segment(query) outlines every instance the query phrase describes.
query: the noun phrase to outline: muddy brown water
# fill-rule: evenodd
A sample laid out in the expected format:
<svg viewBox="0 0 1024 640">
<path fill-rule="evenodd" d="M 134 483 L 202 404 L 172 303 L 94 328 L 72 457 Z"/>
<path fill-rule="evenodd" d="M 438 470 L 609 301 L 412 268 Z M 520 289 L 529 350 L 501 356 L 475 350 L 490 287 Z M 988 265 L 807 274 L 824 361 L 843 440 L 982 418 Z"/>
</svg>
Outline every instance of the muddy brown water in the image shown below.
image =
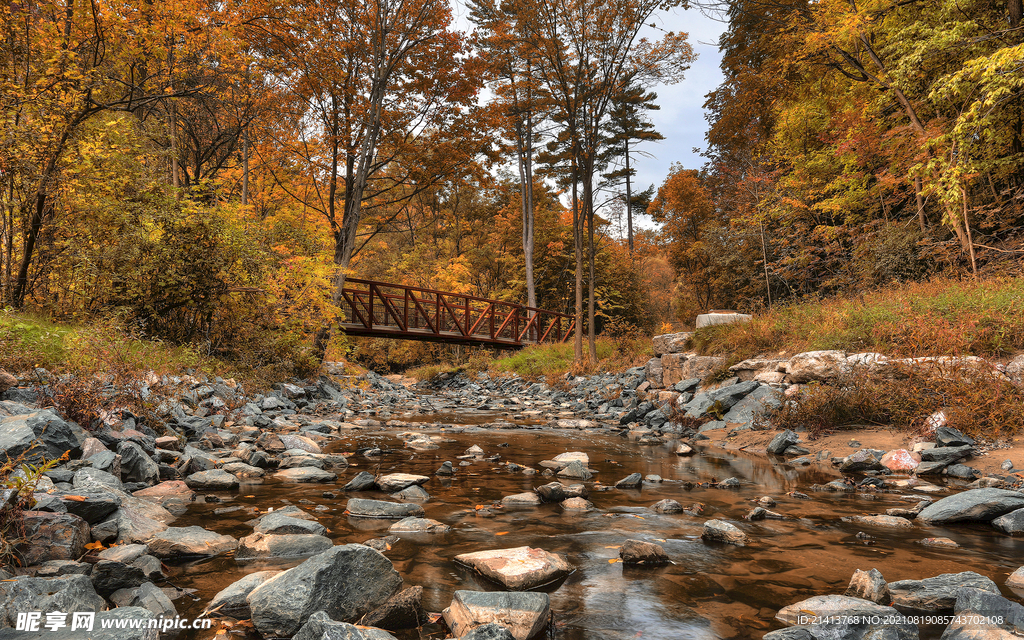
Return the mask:
<svg viewBox="0 0 1024 640">
<path fill-rule="evenodd" d="M 884 512 L 885 508 L 914 505 L 891 494 L 844 494 L 809 492 L 810 485 L 835 479 L 839 474 L 826 467 L 797 468 L 765 457 L 709 448 L 690 458 L 673 455 L 672 444 L 644 447 L 610 434 L 540 429 L 488 430 L 473 428 L 423 431 L 452 439 L 433 452 L 407 450 L 393 433 L 359 432 L 331 444 L 329 451 L 347 453 L 375 445 L 391 452 L 373 461 L 354 454 L 334 484 L 294 484 L 268 479 L 260 484 L 245 484 L 218 503 L 195 503 L 173 526 L 198 525 L 240 538 L 253 532 L 246 509 L 215 516 L 214 509 L 236 506 L 265 510 L 293 504 L 317 516 L 337 545 L 384 536 L 393 521 L 354 518 L 343 515 L 348 497 L 392 499 L 382 492 L 341 493 L 340 487 L 359 471 L 430 475 L 425 515 L 454 527 L 447 535 L 407 534 L 387 554 L 408 586 L 423 586 L 423 606 L 430 612 L 442 612 L 457 589 L 499 590 L 451 561 L 460 553 L 528 545 L 565 555 L 577 570 L 550 594 L 554 620 L 548 637 L 563 640 L 626 639 L 756 639 L 781 626 L 772 619 L 779 608 L 813 595 L 843 593 L 855 569 L 879 568 L 887 580 L 916 579 L 972 569 L 1001 585 L 1024 557 L 1024 542 L 979 525 L 950 528 L 917 526 L 911 531 L 876 529 L 840 521 L 841 516 Z M 599 481 L 609 486 L 632 472 L 660 475 L 665 481 L 633 490 L 590 491 L 596 510 L 586 513 L 563 512 L 557 504 L 499 510 L 492 518 L 479 515 L 476 508 L 551 481 L 547 477 L 508 472 L 500 463 L 481 461 L 460 468 L 457 456 L 475 444 L 505 460 L 532 467 L 565 451 L 586 451 Z M 295 566 L 303 560 L 243 562 L 221 557 L 172 565 L 170 583 L 195 593 L 175 602 L 182 617 L 196 617 L 215 593 L 250 572 Z M 617 562 L 619 544 L 632 537 L 661 543 L 674 564 L 657 568 L 629 567 Z M 722 518 L 743 528 L 751 542 L 745 547 L 705 543 L 699 538 L 704 520 Z M 743 521 L 755 498 L 769 494 L 789 520 Z M 663 498 L 705 505 L 704 516 L 656 514 L 648 507 Z M 734 476 L 742 482 L 740 489 L 684 488 L 683 481 L 700 483 Z M 919 539 L 946 536 L 962 545 L 954 550 L 922 547 Z M 443 637 L 443 626 L 430 625 L 401 638 Z M 456 464 L 457 476 L 449 480 L 433 476 L 445 459 Z M 938 638 L 942 628 L 923 628 L 922 638 Z M 809 493 L 810 501 L 784 495 L 794 489 Z M 866 541 L 856 536 L 862 530 L 874 537 Z M 337 498 L 323 498 L 324 491 L 336 491 Z"/>
</svg>

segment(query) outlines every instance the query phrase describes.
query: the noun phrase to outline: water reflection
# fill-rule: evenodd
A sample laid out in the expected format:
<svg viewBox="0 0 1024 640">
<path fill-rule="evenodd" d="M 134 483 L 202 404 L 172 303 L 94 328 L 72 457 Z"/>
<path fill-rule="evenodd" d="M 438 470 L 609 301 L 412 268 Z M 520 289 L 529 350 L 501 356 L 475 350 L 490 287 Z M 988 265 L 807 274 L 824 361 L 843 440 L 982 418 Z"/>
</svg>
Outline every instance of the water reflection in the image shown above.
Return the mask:
<svg viewBox="0 0 1024 640">
<path fill-rule="evenodd" d="M 450 603 L 455 589 L 497 589 L 450 560 L 459 553 L 528 545 L 563 554 L 578 568 L 551 596 L 556 623 L 551 632 L 558 640 L 609 638 L 716 638 L 755 639 L 779 625 L 772 620 L 777 609 L 812 595 L 843 592 L 854 570 L 877 567 L 889 581 L 971 570 L 987 575 L 1001 586 L 1024 552 L 1024 540 L 1011 539 L 985 527 L 918 527 L 911 532 L 876 529 L 840 521 L 841 516 L 883 512 L 887 508 L 912 504 L 893 495 L 811 493 L 811 501 L 785 495 L 839 477 L 825 466 L 799 467 L 740 452 L 709 449 L 689 458 L 673 455 L 674 443 L 645 447 L 599 432 L 535 430 L 444 429 L 442 433 L 452 440 L 431 451 L 410 451 L 391 433 L 352 433 L 331 444 L 331 452 L 355 452 L 371 445 L 392 451 L 372 461 L 356 454 L 335 484 L 285 484 L 271 478 L 259 485 L 247 485 L 220 504 L 195 504 L 175 525 L 199 524 L 239 538 L 252 532 L 245 509 L 213 516 L 213 510 L 233 505 L 266 508 L 294 504 L 318 516 L 337 545 L 386 535 L 392 521 L 348 517 L 343 512 L 348 497 L 392 499 L 381 492 L 341 493 L 339 489 L 360 470 L 381 473 L 401 472 L 428 475 L 426 515 L 454 527 L 447 535 L 403 535 L 387 554 L 408 585 L 422 585 L 424 608 L 438 613 Z M 661 475 L 662 483 L 645 483 L 641 490 L 591 490 L 592 513 L 564 512 L 556 503 L 532 508 L 475 509 L 552 480 L 506 471 L 505 460 L 540 470 L 539 462 L 566 451 L 586 451 L 601 484 L 610 485 L 633 472 Z M 173 566 L 172 584 L 197 591 L 198 602 L 176 601 L 181 616 L 197 615 L 216 592 L 248 573 L 293 566 L 302 560 L 236 562 L 230 557 Z M 675 563 L 661 568 L 625 567 L 616 561 L 619 545 L 629 537 L 658 541 Z M 744 530 L 751 542 L 745 547 L 706 544 L 699 539 L 703 522 L 711 516 L 729 520 Z M 779 503 L 773 509 L 791 518 L 748 523 L 742 519 L 758 496 L 770 495 Z M 684 504 L 705 503 L 705 515 L 655 514 L 648 507 L 666 497 Z M 488 455 L 501 454 L 500 462 L 479 460 L 459 468 L 457 457 L 475 443 Z M 956 550 L 927 548 L 916 541 L 935 536 L 951 537 L 964 547 Z M 730 477 L 742 481 L 737 490 L 687 486 Z M 432 475 L 444 460 L 456 462 L 456 477 L 443 480 Z M 867 541 L 856 536 L 861 530 L 871 534 Z M 324 498 L 327 489 L 338 497 Z"/>
</svg>

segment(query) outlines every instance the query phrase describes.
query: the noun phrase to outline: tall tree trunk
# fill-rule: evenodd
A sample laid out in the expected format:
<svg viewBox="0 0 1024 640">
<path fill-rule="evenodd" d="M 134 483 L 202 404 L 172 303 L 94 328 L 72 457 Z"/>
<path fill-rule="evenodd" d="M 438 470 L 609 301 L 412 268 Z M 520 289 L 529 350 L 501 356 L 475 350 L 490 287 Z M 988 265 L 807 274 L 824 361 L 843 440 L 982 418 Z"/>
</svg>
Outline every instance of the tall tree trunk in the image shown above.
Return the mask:
<svg viewBox="0 0 1024 640">
<path fill-rule="evenodd" d="M 574 319 L 575 323 L 574 342 L 574 362 L 578 365 L 583 364 L 583 289 L 582 220 L 578 199 L 578 180 L 575 153 L 572 162 L 572 194 L 574 251 L 575 265 L 575 296 Z"/>
<path fill-rule="evenodd" d="M 969 248 L 969 253 L 971 261 L 973 278 L 977 279 L 978 274 L 975 251 L 968 215 L 968 194 L 965 186 L 961 185 L 962 200 L 963 204 L 962 207 L 963 223 Z"/>
<path fill-rule="evenodd" d="M 632 218 L 631 187 L 630 162 L 629 141 L 625 140 L 626 196 L 627 229 L 628 241 L 628 249 L 631 256 L 634 251 L 634 242 Z"/>
<path fill-rule="evenodd" d="M 248 205 L 249 187 L 249 148 L 247 131 L 243 131 L 242 147 L 243 163 L 243 174 L 242 185 L 241 204 L 244 206 Z"/>
<path fill-rule="evenodd" d="M 921 177 L 915 177 L 914 181 L 917 210 L 919 226 L 922 233 L 926 232 L 927 228 L 927 221 L 925 215 L 923 194 L 922 193 L 923 186 Z"/>
<path fill-rule="evenodd" d="M 587 170 L 584 177 L 584 204 L 587 225 L 588 265 L 589 272 L 588 283 L 588 334 L 588 357 L 592 364 L 597 364 L 595 306 L 595 252 L 594 229 L 594 215 L 592 181 L 592 171 Z"/>
</svg>

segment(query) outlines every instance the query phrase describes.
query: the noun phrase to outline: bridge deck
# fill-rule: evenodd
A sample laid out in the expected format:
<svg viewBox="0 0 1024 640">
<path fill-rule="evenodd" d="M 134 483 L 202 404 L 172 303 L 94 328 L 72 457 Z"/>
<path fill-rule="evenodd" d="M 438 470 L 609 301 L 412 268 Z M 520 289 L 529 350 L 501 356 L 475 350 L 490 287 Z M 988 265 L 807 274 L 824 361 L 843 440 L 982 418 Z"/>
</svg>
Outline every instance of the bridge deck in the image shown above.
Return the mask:
<svg viewBox="0 0 1024 640">
<path fill-rule="evenodd" d="M 566 342 L 576 328 L 571 315 L 462 294 L 347 277 L 343 291 L 342 308 L 347 319 L 339 326 L 347 335 L 489 346 L 503 348 L 516 348 L 531 344 Z"/>
</svg>

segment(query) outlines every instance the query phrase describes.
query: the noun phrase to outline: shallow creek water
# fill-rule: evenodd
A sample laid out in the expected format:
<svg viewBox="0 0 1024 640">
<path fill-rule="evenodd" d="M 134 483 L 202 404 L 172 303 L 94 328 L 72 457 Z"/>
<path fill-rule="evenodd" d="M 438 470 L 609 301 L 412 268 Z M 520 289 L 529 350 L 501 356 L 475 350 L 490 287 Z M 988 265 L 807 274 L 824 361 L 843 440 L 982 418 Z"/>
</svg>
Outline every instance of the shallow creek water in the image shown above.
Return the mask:
<svg viewBox="0 0 1024 640">
<path fill-rule="evenodd" d="M 251 534 L 251 512 L 244 510 L 214 516 L 214 510 L 237 505 L 265 510 L 294 504 L 318 516 L 337 545 L 384 536 L 393 521 L 353 518 L 343 515 L 348 497 L 392 499 L 380 492 L 341 493 L 339 488 L 359 471 L 414 473 L 432 477 L 424 487 L 432 497 L 422 504 L 428 516 L 454 528 L 446 535 L 406 534 L 387 554 L 408 586 L 422 585 L 424 609 L 440 613 L 459 589 L 498 589 L 451 561 L 459 553 L 529 545 L 565 555 L 578 570 L 550 593 L 554 622 L 548 637 L 566 640 L 637 638 L 654 639 L 759 639 L 767 631 L 781 626 L 772 619 L 779 608 L 813 595 L 843 593 L 855 569 L 878 568 L 889 582 L 973 570 L 1002 583 L 1024 558 L 1024 540 L 1011 539 L 987 527 L 917 527 L 911 531 L 894 531 L 841 522 L 841 516 L 884 512 L 885 508 L 914 505 L 891 494 L 845 494 L 809 492 L 809 486 L 839 477 L 827 466 L 798 468 L 760 456 L 708 447 L 692 458 L 673 455 L 671 444 L 643 447 L 611 434 L 543 429 L 483 430 L 473 426 L 423 432 L 451 437 L 439 450 L 420 452 L 405 449 L 393 433 L 363 431 L 347 435 L 328 448 L 339 453 L 376 445 L 391 451 L 373 461 L 355 454 L 334 484 L 296 484 L 267 479 L 261 484 L 246 484 L 219 503 L 195 503 L 173 526 L 198 525 L 239 538 Z M 481 461 L 460 468 L 456 457 L 475 444 L 507 461 L 537 468 L 539 462 L 566 451 L 586 451 L 598 480 L 609 486 L 632 472 L 661 475 L 664 483 L 644 483 L 642 490 L 591 491 L 589 498 L 598 509 L 587 513 L 563 512 L 558 504 L 502 509 L 493 517 L 480 516 L 474 508 L 549 482 L 550 478 L 507 472 L 500 463 Z M 239 562 L 228 556 L 171 566 L 170 582 L 179 587 L 196 590 L 193 597 L 176 600 L 180 616 L 196 617 L 215 593 L 250 572 L 296 565 L 303 560 Z M 674 563 L 660 568 L 629 567 L 617 562 L 618 546 L 629 537 L 655 541 L 663 546 Z M 703 521 L 717 517 L 737 524 L 751 539 L 746 547 L 703 543 L 700 538 Z M 647 508 L 662 498 L 705 504 L 704 516 L 656 514 Z M 774 510 L 793 519 L 746 522 L 742 518 L 760 495 L 771 495 L 778 503 Z M 682 483 L 721 480 L 733 476 L 743 483 L 739 489 L 683 488 Z M 953 550 L 922 547 L 919 539 L 946 535 L 963 546 Z M 433 476 L 442 461 L 451 459 L 458 470 L 451 480 Z M 810 501 L 786 496 L 793 489 L 809 493 Z M 443 630 L 435 624 L 419 633 L 439 637 Z M 922 638 L 938 638 L 942 629 L 923 629 Z M 856 536 L 861 530 L 874 537 L 866 542 Z M 323 498 L 323 491 L 336 491 L 337 498 Z"/>
</svg>

